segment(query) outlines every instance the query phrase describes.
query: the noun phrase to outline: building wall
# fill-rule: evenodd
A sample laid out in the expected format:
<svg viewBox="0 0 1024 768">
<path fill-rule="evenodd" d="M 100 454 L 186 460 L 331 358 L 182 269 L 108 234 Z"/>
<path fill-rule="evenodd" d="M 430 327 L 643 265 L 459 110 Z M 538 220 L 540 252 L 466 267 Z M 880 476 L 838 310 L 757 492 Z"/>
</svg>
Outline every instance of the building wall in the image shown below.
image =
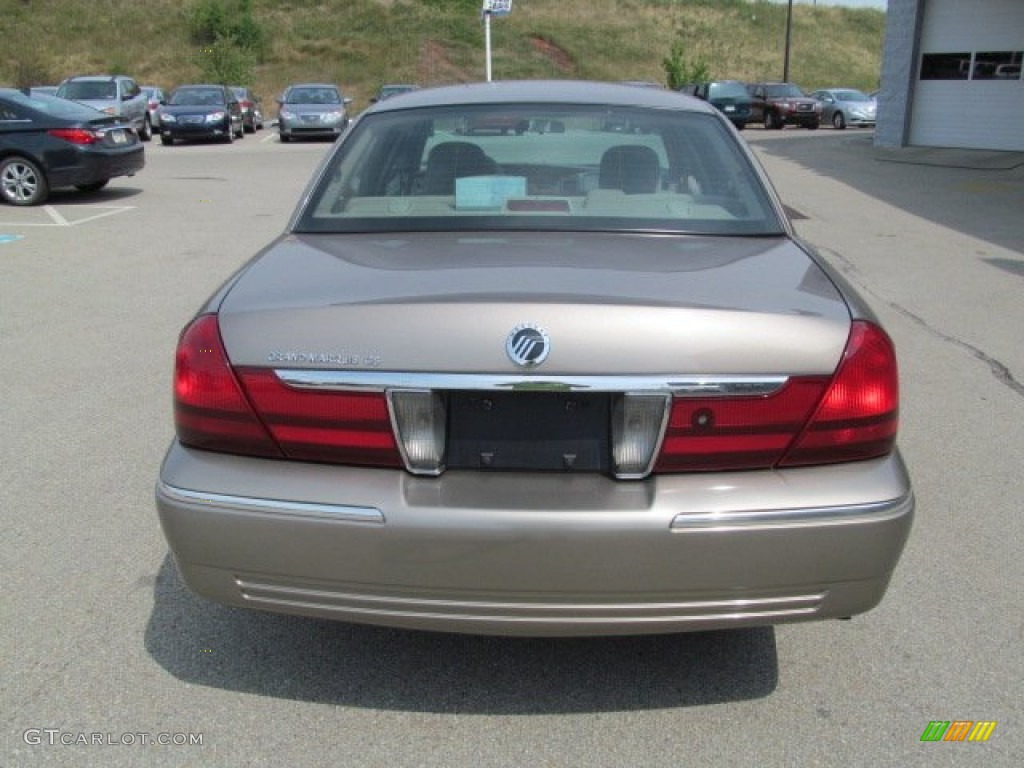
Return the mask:
<svg viewBox="0 0 1024 768">
<path fill-rule="evenodd" d="M 1024 0 L 889 0 L 875 145 L 894 147 L 911 145 L 1024 151 L 1024 80 L 983 77 L 977 63 L 993 52 L 1012 54 L 1017 65 L 1024 54 Z M 952 76 L 947 70 L 922 80 L 922 57 L 926 65 L 938 58 L 952 59 Z M 956 63 L 961 62 L 962 79 L 958 79 Z"/>
<path fill-rule="evenodd" d="M 878 115 L 874 141 L 876 146 L 893 147 L 906 146 L 908 140 L 912 102 L 917 73 L 918 50 L 924 0 L 888 0 L 882 62 L 881 89 L 878 98 Z"/>
</svg>

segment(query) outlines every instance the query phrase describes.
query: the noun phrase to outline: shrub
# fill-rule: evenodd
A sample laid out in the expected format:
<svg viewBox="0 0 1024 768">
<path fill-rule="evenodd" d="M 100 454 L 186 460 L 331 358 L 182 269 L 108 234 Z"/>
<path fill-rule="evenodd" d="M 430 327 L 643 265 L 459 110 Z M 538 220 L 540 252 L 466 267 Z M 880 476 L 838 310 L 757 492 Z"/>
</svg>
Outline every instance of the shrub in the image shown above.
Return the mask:
<svg viewBox="0 0 1024 768">
<path fill-rule="evenodd" d="M 688 63 L 685 57 L 685 49 L 683 43 L 677 40 L 672 44 L 670 54 L 663 59 L 663 66 L 666 76 L 666 84 L 672 90 L 677 90 L 682 86 L 688 83 L 705 81 L 710 79 L 709 67 L 706 62 L 699 60 Z"/>
</svg>

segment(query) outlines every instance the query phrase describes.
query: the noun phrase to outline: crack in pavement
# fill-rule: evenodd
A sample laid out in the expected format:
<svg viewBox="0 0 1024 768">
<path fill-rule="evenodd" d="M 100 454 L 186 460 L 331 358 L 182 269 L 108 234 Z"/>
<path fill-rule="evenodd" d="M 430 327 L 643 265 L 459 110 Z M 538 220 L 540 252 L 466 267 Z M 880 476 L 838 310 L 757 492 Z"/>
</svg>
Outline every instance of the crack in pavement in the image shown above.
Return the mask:
<svg viewBox="0 0 1024 768">
<path fill-rule="evenodd" d="M 841 271 L 856 282 L 861 289 L 911 321 L 932 335 L 967 352 L 973 357 L 988 366 L 995 379 L 1018 395 L 1024 397 L 1024 384 L 1016 379 L 1008 367 L 979 348 L 963 340 L 940 331 L 923 318 L 898 303 L 887 299 L 876 292 L 862 279 L 859 272 L 853 264 L 841 254 L 831 249 L 818 247 L 819 251 L 833 257 L 839 264 Z"/>
</svg>

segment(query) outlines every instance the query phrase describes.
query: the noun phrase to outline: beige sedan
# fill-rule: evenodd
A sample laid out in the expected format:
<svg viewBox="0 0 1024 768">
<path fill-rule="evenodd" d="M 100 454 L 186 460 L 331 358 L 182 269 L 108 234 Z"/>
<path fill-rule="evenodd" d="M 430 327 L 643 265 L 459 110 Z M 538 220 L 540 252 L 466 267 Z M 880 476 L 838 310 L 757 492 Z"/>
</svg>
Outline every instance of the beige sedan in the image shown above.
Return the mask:
<svg viewBox="0 0 1024 768">
<path fill-rule="evenodd" d="M 199 594 L 230 605 L 404 628 L 514 635 L 605 635 L 674 632 L 846 617 L 870 610 L 882 599 L 910 531 L 914 505 L 910 481 L 896 446 L 899 392 L 895 348 L 863 300 L 794 233 L 767 179 L 726 118 L 706 103 L 664 90 L 579 82 L 508 82 L 424 89 L 376 104 L 358 118 L 317 171 L 284 234 L 226 282 L 183 330 L 175 357 L 175 434 L 155 488 L 160 521 L 185 582 Z M 465 126 L 500 121 L 527 126 L 522 133 L 467 132 Z"/>
</svg>

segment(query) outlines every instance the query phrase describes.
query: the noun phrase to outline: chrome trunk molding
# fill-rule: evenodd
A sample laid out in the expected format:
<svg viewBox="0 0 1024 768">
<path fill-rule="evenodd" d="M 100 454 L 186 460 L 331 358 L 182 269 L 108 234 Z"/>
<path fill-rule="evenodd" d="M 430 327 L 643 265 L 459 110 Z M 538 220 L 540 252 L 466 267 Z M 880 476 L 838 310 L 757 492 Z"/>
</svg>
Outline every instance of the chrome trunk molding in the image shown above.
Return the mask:
<svg viewBox="0 0 1024 768">
<path fill-rule="evenodd" d="M 624 393 L 629 392 L 669 393 L 676 397 L 737 396 L 767 396 L 780 390 L 788 381 L 788 376 L 779 375 L 577 376 L 496 374 L 459 374 L 374 371 L 275 369 L 275 373 L 282 382 L 295 388 L 318 390 L 355 390 L 386 391 L 390 389 L 443 390 L 602 392 Z"/>
</svg>

